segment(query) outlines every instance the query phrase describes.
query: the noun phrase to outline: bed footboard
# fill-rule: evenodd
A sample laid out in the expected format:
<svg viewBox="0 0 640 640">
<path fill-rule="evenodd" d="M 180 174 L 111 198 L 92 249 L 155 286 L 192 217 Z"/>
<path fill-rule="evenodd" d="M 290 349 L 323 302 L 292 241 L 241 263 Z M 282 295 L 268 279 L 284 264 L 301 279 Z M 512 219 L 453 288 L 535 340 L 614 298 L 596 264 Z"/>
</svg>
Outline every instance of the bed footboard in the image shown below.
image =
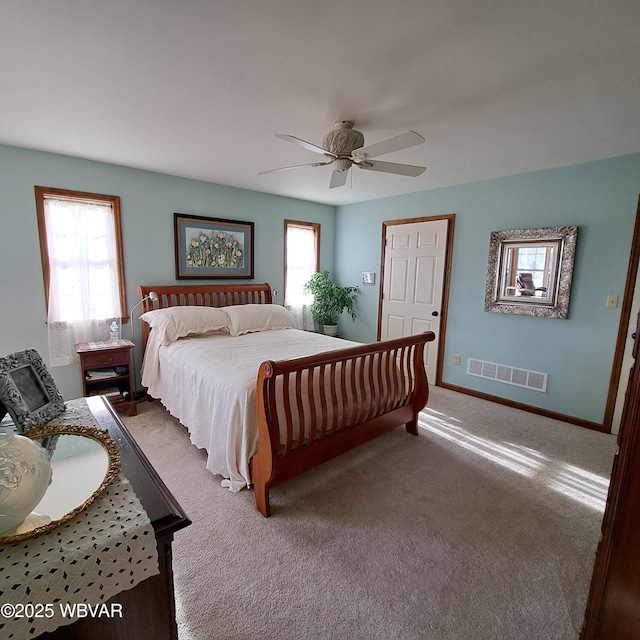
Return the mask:
<svg viewBox="0 0 640 640">
<path fill-rule="evenodd" d="M 425 344 L 435 339 L 434 332 L 425 332 L 418 335 L 290 360 L 266 361 L 260 366 L 257 383 L 257 405 L 259 436 L 259 449 L 251 461 L 251 478 L 258 510 L 266 517 L 270 515 L 269 488 L 405 423 L 408 432 L 417 436 L 417 416 L 428 400 L 428 385 L 424 365 Z"/>
</svg>

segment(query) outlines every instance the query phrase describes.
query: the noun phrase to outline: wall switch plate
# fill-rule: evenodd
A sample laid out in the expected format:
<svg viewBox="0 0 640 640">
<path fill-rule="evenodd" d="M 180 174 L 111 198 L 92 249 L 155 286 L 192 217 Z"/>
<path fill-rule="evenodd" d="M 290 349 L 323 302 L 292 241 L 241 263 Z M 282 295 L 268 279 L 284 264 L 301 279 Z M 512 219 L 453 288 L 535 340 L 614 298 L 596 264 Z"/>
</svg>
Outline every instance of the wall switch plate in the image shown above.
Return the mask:
<svg viewBox="0 0 640 640">
<path fill-rule="evenodd" d="M 461 356 L 457 354 L 453 355 L 453 365 L 455 365 L 457 366 L 461 364 Z"/>
<path fill-rule="evenodd" d="M 607 297 L 606 304 L 606 308 L 608 308 L 612 309 L 617 308 L 618 304 L 618 296 L 616 295 L 608 295 Z"/>
<path fill-rule="evenodd" d="M 362 284 L 367 285 L 374 285 L 375 283 L 375 273 L 373 272 L 362 272 Z"/>
</svg>

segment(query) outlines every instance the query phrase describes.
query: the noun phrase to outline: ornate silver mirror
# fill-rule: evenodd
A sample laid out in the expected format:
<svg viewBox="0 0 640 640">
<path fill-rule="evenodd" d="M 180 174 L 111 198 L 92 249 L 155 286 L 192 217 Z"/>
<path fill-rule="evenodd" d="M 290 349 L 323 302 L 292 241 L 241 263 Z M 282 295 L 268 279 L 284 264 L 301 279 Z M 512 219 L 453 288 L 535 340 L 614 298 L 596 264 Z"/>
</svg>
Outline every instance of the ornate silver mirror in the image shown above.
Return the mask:
<svg viewBox="0 0 640 640">
<path fill-rule="evenodd" d="M 120 470 L 120 456 L 118 446 L 108 433 L 92 427 L 62 426 L 44 426 L 31 428 L 25 436 L 11 433 L 0 433 L 0 531 L 0 544 L 10 543 L 26 539 L 51 530 L 77 515 L 95 500 L 117 476 Z"/>
<path fill-rule="evenodd" d="M 577 236 L 577 226 L 495 231 L 491 233 L 485 297 L 484 311 L 521 315 L 566 319 L 568 315 L 569 300 Z"/>
</svg>

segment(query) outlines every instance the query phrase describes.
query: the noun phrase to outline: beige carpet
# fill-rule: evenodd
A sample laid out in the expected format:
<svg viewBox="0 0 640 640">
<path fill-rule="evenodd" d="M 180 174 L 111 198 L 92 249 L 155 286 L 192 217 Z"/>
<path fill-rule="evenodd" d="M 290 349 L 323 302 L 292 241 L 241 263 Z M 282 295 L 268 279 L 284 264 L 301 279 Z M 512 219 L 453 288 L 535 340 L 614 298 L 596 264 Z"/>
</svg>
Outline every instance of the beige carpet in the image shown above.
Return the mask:
<svg viewBox="0 0 640 640">
<path fill-rule="evenodd" d="M 418 439 L 399 429 L 319 467 L 272 490 L 272 518 L 264 519 L 255 509 L 251 490 L 234 494 L 220 487 L 220 479 L 205 470 L 204 454 L 189 443 L 187 432 L 156 402 L 139 404 L 139 416 L 123 419 L 156 469 L 194 523 L 175 536 L 174 566 L 180 640 L 324 639 L 566 640 L 579 638 L 615 446 L 613 437 L 433 387 Z"/>
</svg>

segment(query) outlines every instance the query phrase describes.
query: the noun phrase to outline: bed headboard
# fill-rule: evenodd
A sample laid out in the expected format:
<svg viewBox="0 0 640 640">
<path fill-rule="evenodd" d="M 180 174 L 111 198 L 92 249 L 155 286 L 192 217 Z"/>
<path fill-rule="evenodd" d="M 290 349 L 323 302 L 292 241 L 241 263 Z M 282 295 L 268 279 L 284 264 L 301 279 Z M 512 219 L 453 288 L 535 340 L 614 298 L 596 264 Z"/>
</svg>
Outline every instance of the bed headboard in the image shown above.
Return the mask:
<svg viewBox="0 0 640 640">
<path fill-rule="evenodd" d="M 155 309 L 191 305 L 217 307 L 245 304 L 272 304 L 272 290 L 268 283 L 259 284 L 205 284 L 183 285 L 161 285 L 157 286 L 143 285 L 138 285 L 139 300 L 143 300 L 140 313 Z M 149 334 L 149 327 L 146 322 L 142 322 L 142 349 L 144 354 Z M 153 291 L 157 294 L 159 300 L 144 299 Z M 131 318 L 132 323 L 138 318 Z"/>
</svg>

